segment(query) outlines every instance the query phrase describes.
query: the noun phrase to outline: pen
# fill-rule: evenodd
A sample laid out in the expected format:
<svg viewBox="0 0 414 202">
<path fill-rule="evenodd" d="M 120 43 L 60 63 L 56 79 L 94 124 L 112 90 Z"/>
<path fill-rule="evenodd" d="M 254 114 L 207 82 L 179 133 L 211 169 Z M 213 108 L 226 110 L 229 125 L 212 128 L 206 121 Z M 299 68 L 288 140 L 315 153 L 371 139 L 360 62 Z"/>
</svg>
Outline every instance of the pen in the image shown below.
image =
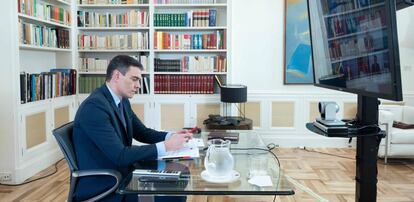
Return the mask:
<svg viewBox="0 0 414 202">
<path fill-rule="evenodd" d="M 161 158 L 164 160 L 187 160 L 192 159 L 191 156 L 183 156 L 181 157 L 171 157 Z"/>
<path fill-rule="evenodd" d="M 187 129 L 187 132 L 190 133 L 197 133 L 199 129 L 198 127 L 193 127 L 195 128 L 192 128 L 188 130 L 188 129 L 189 128 L 185 128 L 183 129 Z M 181 133 L 185 133 L 183 132 L 178 132 Z"/>
<path fill-rule="evenodd" d="M 188 131 L 191 133 L 196 133 L 198 131 L 198 127 L 195 127 L 190 130 Z"/>
</svg>

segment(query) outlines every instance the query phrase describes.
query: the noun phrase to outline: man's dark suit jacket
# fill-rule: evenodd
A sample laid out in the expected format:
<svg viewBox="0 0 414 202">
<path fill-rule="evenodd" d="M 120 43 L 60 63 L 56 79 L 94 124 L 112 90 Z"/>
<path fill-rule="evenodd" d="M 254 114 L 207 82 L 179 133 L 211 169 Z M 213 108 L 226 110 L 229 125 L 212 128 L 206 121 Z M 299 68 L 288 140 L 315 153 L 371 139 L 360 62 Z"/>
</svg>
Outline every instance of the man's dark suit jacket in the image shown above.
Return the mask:
<svg viewBox="0 0 414 202">
<path fill-rule="evenodd" d="M 126 124 L 126 129 L 122 123 L 119 111 L 106 85 L 105 84 L 94 91 L 80 106 L 75 116 L 73 138 L 75 151 L 79 169 L 112 169 L 120 171 L 124 178 L 128 173 L 128 167 L 138 160 L 153 160 L 157 158 L 157 147 L 153 144 L 164 140 L 167 133 L 159 132 L 148 128 L 139 120 L 132 110 L 128 99 L 122 99 Z M 114 185 L 114 180 L 107 177 L 88 177 L 79 179 L 75 193 L 75 198 L 80 200 L 94 196 Z M 115 193 L 104 199 L 104 201 L 117 201 L 122 200 L 120 196 Z M 143 146 L 131 146 L 132 142 L 132 138 L 144 143 L 151 144 Z"/>
</svg>

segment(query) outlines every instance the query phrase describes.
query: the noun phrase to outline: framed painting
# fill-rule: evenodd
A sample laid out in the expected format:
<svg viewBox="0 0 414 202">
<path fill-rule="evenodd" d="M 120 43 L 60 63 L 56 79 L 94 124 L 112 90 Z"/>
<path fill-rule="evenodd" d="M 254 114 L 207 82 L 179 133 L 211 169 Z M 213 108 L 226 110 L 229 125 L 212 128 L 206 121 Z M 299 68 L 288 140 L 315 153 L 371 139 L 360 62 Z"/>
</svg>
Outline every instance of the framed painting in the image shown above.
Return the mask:
<svg viewBox="0 0 414 202">
<path fill-rule="evenodd" d="M 293 84 L 313 84 L 314 81 L 312 60 L 311 53 L 310 36 L 308 16 L 307 0 L 285 0 L 285 39 L 284 43 L 285 47 L 284 58 L 284 85 Z"/>
</svg>

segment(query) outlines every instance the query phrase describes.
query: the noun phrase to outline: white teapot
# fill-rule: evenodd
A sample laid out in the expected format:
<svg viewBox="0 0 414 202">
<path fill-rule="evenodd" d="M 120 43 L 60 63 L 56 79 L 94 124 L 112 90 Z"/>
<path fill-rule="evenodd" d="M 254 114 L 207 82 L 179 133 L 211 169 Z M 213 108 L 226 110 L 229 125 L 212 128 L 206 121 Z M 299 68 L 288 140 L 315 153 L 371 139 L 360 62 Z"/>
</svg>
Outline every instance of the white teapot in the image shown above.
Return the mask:
<svg viewBox="0 0 414 202">
<path fill-rule="evenodd" d="M 209 145 L 204 161 L 204 165 L 206 169 L 206 170 L 211 177 L 228 177 L 232 173 L 234 166 L 234 159 L 231 153 L 230 152 L 230 146 L 231 142 L 228 140 L 217 139 L 213 139 L 208 141 L 208 145 Z"/>
</svg>

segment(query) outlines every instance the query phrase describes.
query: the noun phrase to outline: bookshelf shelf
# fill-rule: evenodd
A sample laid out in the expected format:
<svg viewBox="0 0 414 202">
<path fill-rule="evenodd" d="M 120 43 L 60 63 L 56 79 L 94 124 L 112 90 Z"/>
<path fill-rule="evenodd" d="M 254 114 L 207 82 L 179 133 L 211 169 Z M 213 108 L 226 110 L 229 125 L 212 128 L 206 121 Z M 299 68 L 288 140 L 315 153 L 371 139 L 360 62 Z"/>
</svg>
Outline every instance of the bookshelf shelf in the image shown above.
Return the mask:
<svg viewBox="0 0 414 202">
<path fill-rule="evenodd" d="M 107 73 L 104 71 L 95 71 L 85 72 L 79 71 L 78 74 L 83 75 L 104 75 Z M 148 72 L 142 72 L 143 75 L 147 75 L 151 73 Z"/>
<path fill-rule="evenodd" d="M 43 47 L 39 46 L 29 45 L 28 45 L 23 44 L 19 45 L 19 48 L 23 50 L 31 50 L 44 51 L 61 52 L 71 52 L 71 49 L 57 48 L 47 47 Z"/>
<path fill-rule="evenodd" d="M 107 73 L 104 71 L 92 71 L 86 72 L 81 70 L 77 73 L 80 75 L 102 75 Z"/>
<path fill-rule="evenodd" d="M 60 102 L 71 99 L 75 98 L 75 95 L 65 95 L 67 96 L 62 96 L 51 98 L 40 100 L 25 103 L 21 103 L 20 105 L 22 109 L 29 109 L 35 107 L 40 106 L 53 102 Z"/>
<path fill-rule="evenodd" d="M 65 25 L 63 24 L 50 21 L 41 19 L 36 17 L 31 16 L 24 14 L 19 13 L 18 16 L 20 18 L 24 19 L 29 22 L 32 22 L 37 24 L 40 23 L 44 25 L 50 26 L 63 28 L 67 29 L 71 29 L 70 25 Z"/>
<path fill-rule="evenodd" d="M 102 49 L 96 50 L 98 49 L 90 50 L 83 50 L 81 49 L 77 51 L 81 53 L 136 53 L 143 52 L 147 52 L 151 51 L 147 49 L 146 50 L 142 49 Z"/>
<path fill-rule="evenodd" d="M 154 8 L 223 8 L 227 7 L 227 4 L 225 3 L 219 3 L 215 4 L 156 4 L 155 3 Z"/>
<path fill-rule="evenodd" d="M 329 18 L 338 16 L 345 15 L 358 12 L 363 11 L 369 9 L 373 9 L 377 7 L 383 6 L 385 5 L 384 1 L 383 3 L 380 3 L 370 6 L 361 7 L 356 9 L 352 9 L 347 11 L 336 13 L 323 16 L 326 18 Z"/>
<path fill-rule="evenodd" d="M 380 26 L 382 27 L 378 27 L 373 29 L 357 32 L 349 34 L 337 36 L 336 37 L 328 38 L 328 41 L 331 41 L 345 38 L 352 37 L 359 35 L 361 35 L 371 32 L 379 31 L 380 30 L 388 28 L 385 26 Z"/>
<path fill-rule="evenodd" d="M 171 30 L 188 31 L 193 31 L 210 30 L 225 30 L 228 28 L 226 27 L 154 27 L 154 30 L 159 31 L 168 30 L 166 31 Z"/>
<path fill-rule="evenodd" d="M 147 27 L 78 27 L 78 30 L 83 31 L 147 31 L 151 28 Z"/>
<path fill-rule="evenodd" d="M 70 2 L 63 0 L 52 0 L 54 1 L 61 4 L 68 6 L 72 5 L 71 4 Z"/>
<path fill-rule="evenodd" d="M 108 9 L 125 8 L 149 8 L 149 4 L 78 4 L 78 7 L 81 8 L 86 8 L 84 9 L 91 8 L 99 8 Z"/>
<path fill-rule="evenodd" d="M 225 75 L 228 73 L 224 72 L 154 72 L 155 75 Z"/>
<path fill-rule="evenodd" d="M 226 53 L 227 51 L 228 50 L 222 49 L 202 49 L 198 50 L 190 49 L 188 50 L 154 50 L 155 53 Z"/>
<path fill-rule="evenodd" d="M 332 59 L 331 63 L 337 63 L 345 61 L 351 60 L 362 57 L 366 57 L 379 54 L 388 52 L 388 50 L 382 50 L 378 51 L 372 52 L 365 54 L 361 54 L 356 56 L 342 57 L 341 59 L 333 60 Z"/>
</svg>

